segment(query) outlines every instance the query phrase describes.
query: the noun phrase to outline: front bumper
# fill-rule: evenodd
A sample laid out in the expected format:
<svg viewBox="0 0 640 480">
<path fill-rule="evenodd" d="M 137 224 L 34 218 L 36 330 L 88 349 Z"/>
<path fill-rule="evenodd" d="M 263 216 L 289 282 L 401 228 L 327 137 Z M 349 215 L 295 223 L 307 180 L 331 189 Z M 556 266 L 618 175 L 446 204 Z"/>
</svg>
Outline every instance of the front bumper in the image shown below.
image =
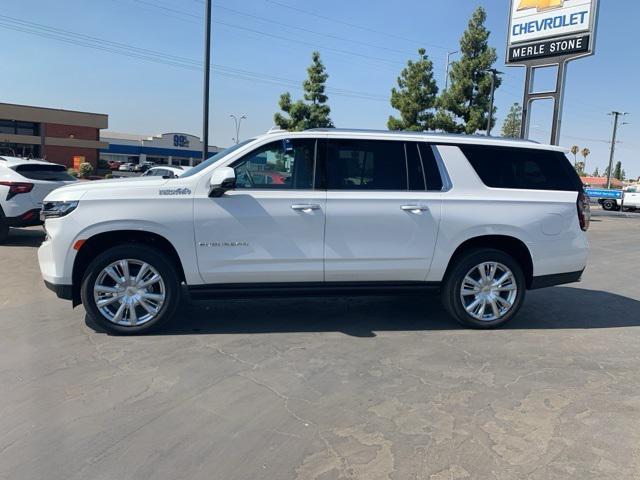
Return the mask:
<svg viewBox="0 0 640 480">
<path fill-rule="evenodd" d="M 58 298 L 69 300 L 73 300 L 73 292 L 72 285 L 59 284 L 55 284 L 48 281 L 44 279 L 45 286 L 56 294 Z"/>
</svg>

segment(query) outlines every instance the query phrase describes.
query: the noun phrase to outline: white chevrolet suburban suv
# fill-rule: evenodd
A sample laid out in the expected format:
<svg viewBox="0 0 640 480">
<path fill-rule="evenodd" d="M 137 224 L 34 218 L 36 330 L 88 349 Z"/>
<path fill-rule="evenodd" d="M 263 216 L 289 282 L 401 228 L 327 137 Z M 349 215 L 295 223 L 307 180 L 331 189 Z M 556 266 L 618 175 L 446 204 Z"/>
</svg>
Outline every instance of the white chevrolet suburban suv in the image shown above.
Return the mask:
<svg viewBox="0 0 640 480">
<path fill-rule="evenodd" d="M 104 181 L 88 182 L 58 189 L 46 197 L 42 212 L 48 237 L 37 252 L 44 281 L 59 297 L 83 304 L 89 316 L 108 331 L 116 333 L 143 333 L 173 317 L 183 293 L 194 299 L 287 295 L 423 294 L 433 288 L 440 290 L 446 311 L 465 325 L 480 328 L 497 327 L 513 317 L 522 305 L 526 290 L 579 281 L 587 261 L 589 209 L 580 181 L 562 149 L 529 142 L 487 138 L 402 132 L 319 129 L 296 132 L 277 131 L 249 140 L 221 152 L 175 179 L 151 178 L 143 182 Z"/>
</svg>

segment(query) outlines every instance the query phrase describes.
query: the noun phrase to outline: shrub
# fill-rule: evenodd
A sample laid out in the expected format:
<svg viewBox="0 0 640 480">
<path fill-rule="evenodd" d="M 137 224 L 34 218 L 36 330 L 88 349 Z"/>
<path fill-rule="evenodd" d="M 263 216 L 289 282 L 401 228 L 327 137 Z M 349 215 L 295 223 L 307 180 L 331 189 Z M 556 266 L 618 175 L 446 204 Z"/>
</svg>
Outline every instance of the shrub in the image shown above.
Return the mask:
<svg viewBox="0 0 640 480">
<path fill-rule="evenodd" d="M 71 168 L 70 167 L 67 171 L 68 174 L 76 178 L 78 178 L 79 175 L 78 170 Z"/>
<path fill-rule="evenodd" d="M 80 164 L 78 173 L 81 178 L 85 178 L 92 174 L 94 169 L 92 165 L 87 162 L 85 162 Z"/>
<path fill-rule="evenodd" d="M 113 178 L 113 175 L 110 173 L 106 174 L 104 177 L 105 179 L 109 179 Z"/>
</svg>

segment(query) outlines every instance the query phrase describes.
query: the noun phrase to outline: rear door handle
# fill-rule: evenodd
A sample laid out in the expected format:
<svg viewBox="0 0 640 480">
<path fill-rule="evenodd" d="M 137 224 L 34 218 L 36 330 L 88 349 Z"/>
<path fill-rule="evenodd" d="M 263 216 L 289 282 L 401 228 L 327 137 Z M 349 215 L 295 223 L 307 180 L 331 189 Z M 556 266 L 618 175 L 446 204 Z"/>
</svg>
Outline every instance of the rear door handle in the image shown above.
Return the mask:
<svg viewBox="0 0 640 480">
<path fill-rule="evenodd" d="M 320 209 L 320 205 L 316 204 L 294 204 L 290 206 L 293 210 L 297 211 L 310 212 L 314 210 L 318 210 Z"/>
<path fill-rule="evenodd" d="M 400 208 L 404 211 L 408 211 L 412 213 L 418 213 L 422 211 L 428 211 L 429 207 L 425 205 L 402 205 Z"/>
</svg>

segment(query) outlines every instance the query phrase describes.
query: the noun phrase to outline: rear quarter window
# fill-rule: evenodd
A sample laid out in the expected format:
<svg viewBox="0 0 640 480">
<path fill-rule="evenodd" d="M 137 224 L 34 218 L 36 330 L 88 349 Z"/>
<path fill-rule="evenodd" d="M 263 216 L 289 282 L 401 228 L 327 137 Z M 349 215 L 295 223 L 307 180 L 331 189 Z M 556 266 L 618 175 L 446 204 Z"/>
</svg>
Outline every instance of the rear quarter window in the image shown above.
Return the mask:
<svg viewBox="0 0 640 480">
<path fill-rule="evenodd" d="M 470 145 L 461 145 L 461 149 L 468 160 L 485 185 L 494 188 L 545 190 L 568 191 L 578 191 L 583 188 L 580 179 L 565 155 L 561 152 L 533 149 Z"/>
<path fill-rule="evenodd" d="M 72 176 L 68 174 L 65 166 L 52 164 L 53 165 L 33 164 L 24 164 L 14 167 L 14 171 L 15 171 L 24 177 L 32 180 L 49 181 L 75 181 L 76 179 Z"/>
</svg>

